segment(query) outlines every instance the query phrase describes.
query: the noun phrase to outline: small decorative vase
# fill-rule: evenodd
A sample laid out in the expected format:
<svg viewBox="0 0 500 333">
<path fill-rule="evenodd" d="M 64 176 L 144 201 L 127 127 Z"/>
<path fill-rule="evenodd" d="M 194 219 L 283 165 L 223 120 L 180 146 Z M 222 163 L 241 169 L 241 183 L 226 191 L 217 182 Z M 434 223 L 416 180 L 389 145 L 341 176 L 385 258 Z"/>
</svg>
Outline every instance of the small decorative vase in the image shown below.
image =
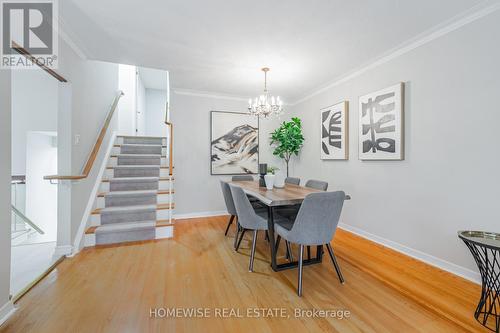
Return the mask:
<svg viewBox="0 0 500 333">
<path fill-rule="evenodd" d="M 267 174 L 263 177 L 265 178 L 266 187 L 268 190 L 272 190 L 274 186 L 275 176 L 276 175 L 271 174 Z"/>
<path fill-rule="evenodd" d="M 285 178 L 284 174 L 280 171 L 279 171 L 275 174 L 274 187 L 279 188 L 284 188 L 285 184 Z"/>
</svg>

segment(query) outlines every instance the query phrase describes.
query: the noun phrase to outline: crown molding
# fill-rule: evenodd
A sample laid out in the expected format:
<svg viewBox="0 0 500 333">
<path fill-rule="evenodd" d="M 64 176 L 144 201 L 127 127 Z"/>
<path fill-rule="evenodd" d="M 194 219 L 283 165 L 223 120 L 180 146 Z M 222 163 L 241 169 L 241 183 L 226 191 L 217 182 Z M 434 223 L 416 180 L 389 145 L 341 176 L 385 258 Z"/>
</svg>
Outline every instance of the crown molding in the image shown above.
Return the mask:
<svg viewBox="0 0 500 333">
<path fill-rule="evenodd" d="M 231 100 L 242 101 L 248 102 L 249 98 L 247 97 L 226 94 L 217 92 L 213 92 L 193 90 L 178 88 L 172 88 L 172 90 L 175 94 L 182 95 L 211 98 Z"/>
<path fill-rule="evenodd" d="M 59 14 L 57 19 L 58 23 L 58 33 L 60 37 L 77 55 L 79 57 L 83 60 L 88 60 L 90 55 L 87 49 L 83 48 L 83 43 L 78 39 L 74 35 L 69 27 L 65 22 Z"/>
<path fill-rule="evenodd" d="M 485 1 L 464 12 L 410 39 L 380 56 L 374 58 L 362 66 L 352 71 L 338 77 L 334 80 L 312 91 L 296 101 L 290 104 L 294 106 L 328 90 L 361 75 L 370 70 L 399 57 L 415 49 L 450 33 L 466 25 L 491 14 L 500 9 L 500 3 L 497 1 L 491 5 L 491 1 Z"/>
</svg>

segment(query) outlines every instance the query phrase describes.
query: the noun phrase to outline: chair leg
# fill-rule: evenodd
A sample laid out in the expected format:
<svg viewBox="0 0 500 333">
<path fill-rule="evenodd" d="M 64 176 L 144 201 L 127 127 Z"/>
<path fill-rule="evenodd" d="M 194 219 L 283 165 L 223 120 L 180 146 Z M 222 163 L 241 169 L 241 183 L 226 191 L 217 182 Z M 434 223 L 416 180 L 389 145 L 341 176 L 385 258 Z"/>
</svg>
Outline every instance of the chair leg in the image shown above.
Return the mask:
<svg viewBox="0 0 500 333">
<path fill-rule="evenodd" d="M 299 268 L 298 277 L 298 287 L 297 292 L 299 297 L 303 296 L 302 295 L 302 284 L 303 266 L 303 254 L 304 246 L 302 245 L 300 245 L 299 254 L 299 259 L 298 264 Z"/>
<path fill-rule="evenodd" d="M 225 232 L 225 234 L 223 235 L 227 236 L 228 231 L 231 225 L 232 224 L 235 217 L 234 215 L 231 215 L 228 222 Z"/>
<path fill-rule="evenodd" d="M 293 256 L 290 243 L 289 241 L 286 241 L 285 240 L 287 249 L 289 260 L 291 263 L 293 260 Z"/>
<path fill-rule="evenodd" d="M 253 233 L 253 239 L 251 253 L 249 268 L 249 272 L 253 272 L 253 267 L 255 252 L 257 236 L 257 230 L 254 230 Z"/>
<path fill-rule="evenodd" d="M 234 249 L 236 250 L 238 239 L 239 233 L 241 228 L 238 221 L 237 220 L 236 218 L 236 232 L 234 242 Z"/>
<path fill-rule="evenodd" d="M 342 284 L 344 284 L 345 283 L 344 278 L 341 271 L 333 251 L 331 244 L 328 244 L 326 245 L 330 256 L 336 271 L 339 279 Z"/>
<path fill-rule="evenodd" d="M 238 241 L 237 245 L 235 250 L 238 251 L 239 248 L 244 235 L 246 231 L 246 229 L 242 228 L 242 229 L 239 240 Z"/>
<path fill-rule="evenodd" d="M 307 246 L 307 257 L 309 261 L 311 258 L 311 247 L 309 246 Z"/>
<path fill-rule="evenodd" d="M 265 240 L 269 242 L 270 241 L 269 238 L 269 234 L 267 230 L 265 232 Z"/>
</svg>

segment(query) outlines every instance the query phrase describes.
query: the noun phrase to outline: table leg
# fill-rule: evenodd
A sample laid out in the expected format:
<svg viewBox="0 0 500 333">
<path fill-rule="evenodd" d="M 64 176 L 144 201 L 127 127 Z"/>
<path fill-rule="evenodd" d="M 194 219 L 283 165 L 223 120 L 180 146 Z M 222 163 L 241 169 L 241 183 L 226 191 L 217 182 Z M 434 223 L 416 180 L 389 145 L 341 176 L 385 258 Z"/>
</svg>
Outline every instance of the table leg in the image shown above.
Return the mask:
<svg viewBox="0 0 500 333">
<path fill-rule="evenodd" d="M 272 206 L 268 206 L 268 223 L 269 243 L 271 251 L 271 266 L 275 272 L 277 270 L 276 253 L 275 243 L 274 228 L 274 218 L 273 216 L 274 210 Z"/>
</svg>

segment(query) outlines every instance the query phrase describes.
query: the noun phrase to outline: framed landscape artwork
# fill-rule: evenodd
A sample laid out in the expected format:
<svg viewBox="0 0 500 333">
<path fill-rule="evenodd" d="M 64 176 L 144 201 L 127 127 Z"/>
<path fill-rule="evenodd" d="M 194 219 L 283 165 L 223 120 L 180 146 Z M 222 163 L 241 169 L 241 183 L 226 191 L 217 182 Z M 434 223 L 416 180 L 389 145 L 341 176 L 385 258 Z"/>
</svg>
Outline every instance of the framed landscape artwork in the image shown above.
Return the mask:
<svg viewBox="0 0 500 333">
<path fill-rule="evenodd" d="M 254 174 L 258 173 L 259 153 L 259 118 L 245 113 L 215 111 L 211 111 L 211 175 L 220 175 Z"/>
<path fill-rule="evenodd" d="M 320 110 L 321 116 L 321 159 L 326 160 L 344 160 L 348 159 L 349 150 L 348 143 L 349 145 L 348 136 L 348 102 L 344 101 Z"/>
<path fill-rule="evenodd" d="M 360 160 L 404 160 L 404 83 L 398 83 L 398 84 L 376 92 L 360 97 L 359 102 L 359 156 Z"/>
</svg>

